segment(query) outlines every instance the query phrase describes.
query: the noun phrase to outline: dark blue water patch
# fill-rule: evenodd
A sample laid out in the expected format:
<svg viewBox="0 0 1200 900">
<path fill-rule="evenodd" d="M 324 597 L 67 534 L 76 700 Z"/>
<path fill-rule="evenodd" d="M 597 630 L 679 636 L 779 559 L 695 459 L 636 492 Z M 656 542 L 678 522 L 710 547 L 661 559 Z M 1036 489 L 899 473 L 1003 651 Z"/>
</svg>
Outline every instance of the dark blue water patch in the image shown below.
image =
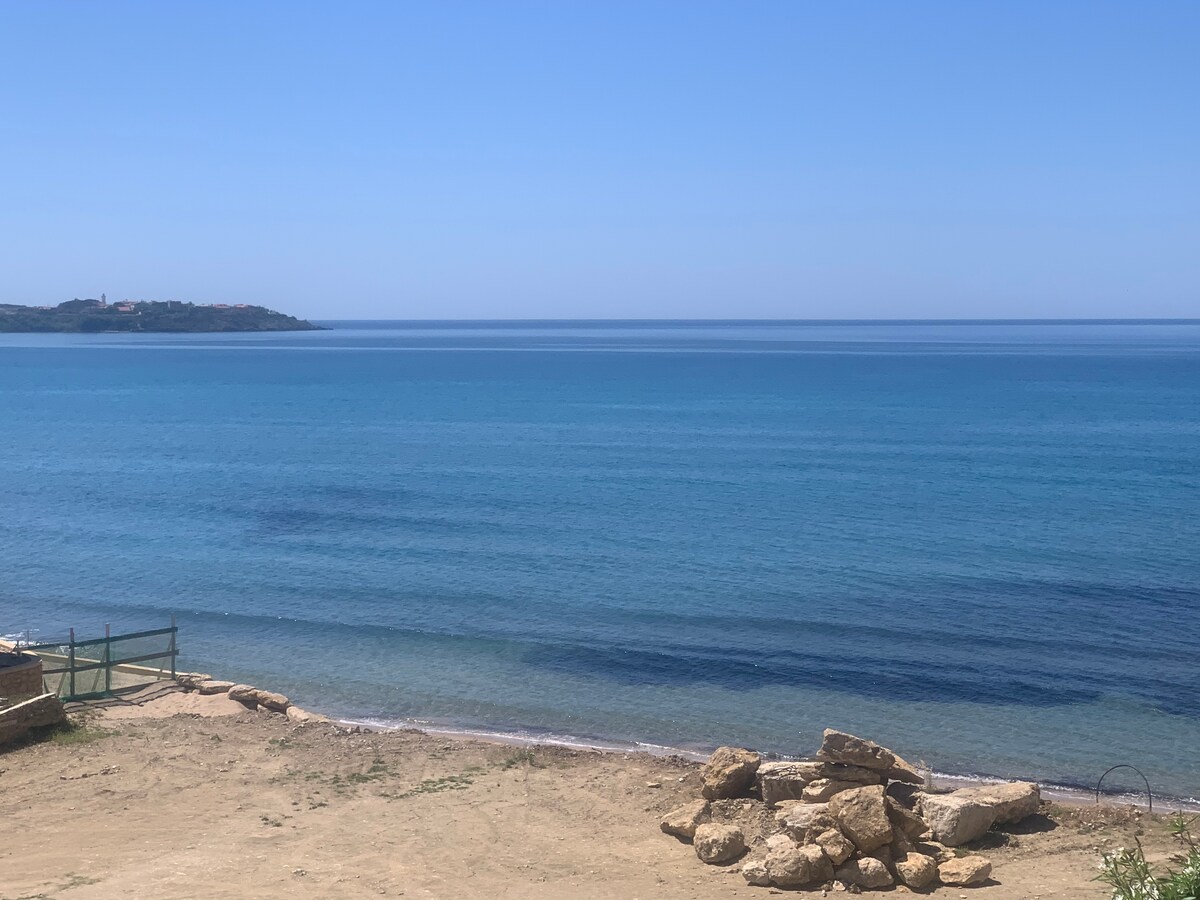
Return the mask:
<svg viewBox="0 0 1200 900">
<path fill-rule="evenodd" d="M 524 657 L 529 665 L 565 674 L 590 676 L 630 685 L 715 685 L 732 691 L 747 691 L 770 686 L 807 686 L 885 700 L 959 702 L 994 705 L 1007 704 L 1037 707 L 1094 702 L 1100 693 L 1064 687 L 1047 674 L 1040 678 L 1018 678 L 1009 673 L 935 664 L 915 664 L 892 661 L 890 665 L 869 659 L 853 659 L 817 654 L 797 653 L 756 661 L 729 658 L 716 652 L 702 655 L 670 654 L 631 650 L 534 646 Z"/>
</svg>

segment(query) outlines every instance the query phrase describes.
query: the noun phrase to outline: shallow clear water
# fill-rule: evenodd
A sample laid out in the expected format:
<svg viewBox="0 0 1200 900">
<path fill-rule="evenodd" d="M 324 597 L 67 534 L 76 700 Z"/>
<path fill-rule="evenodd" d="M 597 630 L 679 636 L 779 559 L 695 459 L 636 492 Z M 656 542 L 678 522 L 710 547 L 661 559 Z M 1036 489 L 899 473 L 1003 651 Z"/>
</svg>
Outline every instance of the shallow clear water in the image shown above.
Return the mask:
<svg viewBox="0 0 1200 900">
<path fill-rule="evenodd" d="M 810 752 L 827 724 L 866 734 L 947 772 L 1021 775 L 1086 785 L 1113 763 L 1137 764 L 1163 792 L 1200 796 L 1200 324 L 662 323 L 344 323 L 334 331 L 276 335 L 0 336 L 0 631 L 155 627 L 178 614 L 185 665 L 278 688 L 311 707 L 350 716 L 700 747 L 731 742 L 787 753 Z"/>
</svg>

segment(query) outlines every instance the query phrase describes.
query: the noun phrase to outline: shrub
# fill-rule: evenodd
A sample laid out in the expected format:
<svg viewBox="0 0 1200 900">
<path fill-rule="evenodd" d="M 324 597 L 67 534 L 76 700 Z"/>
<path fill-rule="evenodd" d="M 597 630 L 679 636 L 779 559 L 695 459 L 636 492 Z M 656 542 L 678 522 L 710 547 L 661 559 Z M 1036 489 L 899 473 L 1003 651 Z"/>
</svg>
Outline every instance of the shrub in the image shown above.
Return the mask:
<svg viewBox="0 0 1200 900">
<path fill-rule="evenodd" d="M 1146 860 L 1140 843 L 1133 849 L 1120 849 L 1113 853 L 1103 855 L 1098 880 L 1112 887 L 1114 900 L 1200 900 L 1200 842 L 1190 829 L 1200 817 L 1189 819 L 1178 813 L 1170 822 L 1171 833 L 1181 845 L 1181 852 L 1170 858 L 1179 868 L 1157 877 Z"/>
</svg>

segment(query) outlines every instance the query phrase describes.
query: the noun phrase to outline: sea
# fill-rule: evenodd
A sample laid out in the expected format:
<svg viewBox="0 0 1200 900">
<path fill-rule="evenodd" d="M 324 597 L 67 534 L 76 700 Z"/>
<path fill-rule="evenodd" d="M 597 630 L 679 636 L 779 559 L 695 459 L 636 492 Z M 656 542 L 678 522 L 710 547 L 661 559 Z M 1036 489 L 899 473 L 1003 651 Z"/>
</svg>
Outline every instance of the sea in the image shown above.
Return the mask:
<svg viewBox="0 0 1200 900">
<path fill-rule="evenodd" d="M 697 751 L 732 743 L 786 756 L 811 754 L 827 726 L 870 737 L 943 774 L 1025 778 L 1089 788 L 1110 765 L 1136 765 L 1158 795 L 1200 797 L 1200 321 L 829 322 L 691 321 L 431 322 L 328 322 L 329 330 L 303 333 L 168 335 L 0 335 L 0 633 L 43 639 L 179 625 L 180 666 L 285 692 L 303 707 L 374 725 L 410 725 L 605 746 Z M 1105 786 L 1141 787 L 1135 774 L 1122 769 Z"/>
</svg>

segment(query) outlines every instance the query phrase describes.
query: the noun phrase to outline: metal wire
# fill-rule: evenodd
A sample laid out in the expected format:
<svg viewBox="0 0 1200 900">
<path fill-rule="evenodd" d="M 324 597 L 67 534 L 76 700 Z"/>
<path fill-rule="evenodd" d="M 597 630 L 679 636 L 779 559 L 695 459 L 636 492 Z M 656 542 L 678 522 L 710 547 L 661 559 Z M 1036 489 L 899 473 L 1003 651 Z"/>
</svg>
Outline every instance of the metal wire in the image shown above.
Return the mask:
<svg viewBox="0 0 1200 900">
<path fill-rule="evenodd" d="M 1148 812 L 1152 814 L 1153 810 L 1152 792 L 1147 778 L 1141 771 L 1134 766 L 1127 764 L 1119 764 L 1111 767 L 1103 773 L 1097 783 L 1095 790 L 1095 798 L 1097 805 L 1100 800 L 1100 791 L 1103 780 L 1112 772 L 1118 769 L 1130 769 L 1136 772 L 1142 779 L 1145 785 L 1147 800 Z"/>
</svg>

